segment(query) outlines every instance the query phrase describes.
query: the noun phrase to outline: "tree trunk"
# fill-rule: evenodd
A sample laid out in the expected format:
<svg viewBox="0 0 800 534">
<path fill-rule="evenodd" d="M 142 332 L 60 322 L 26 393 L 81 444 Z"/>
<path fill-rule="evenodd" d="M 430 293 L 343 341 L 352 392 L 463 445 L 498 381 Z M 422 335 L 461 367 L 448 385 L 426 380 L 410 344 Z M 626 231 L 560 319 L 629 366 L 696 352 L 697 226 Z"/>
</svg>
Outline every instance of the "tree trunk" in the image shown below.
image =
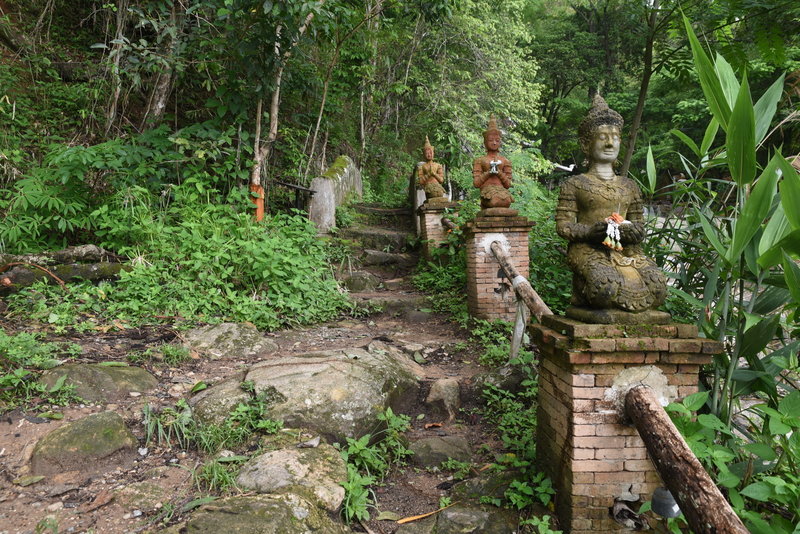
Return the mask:
<svg viewBox="0 0 800 534">
<path fill-rule="evenodd" d="M 637 386 L 630 390 L 625 397 L 625 413 L 632 420 L 642 439 L 662 479 L 678 503 L 692 530 L 697 534 L 749 534 L 747 530 L 691 450 L 660 404 L 652 390 L 646 386 Z"/>
<path fill-rule="evenodd" d="M 108 107 L 107 118 L 105 128 L 105 134 L 108 135 L 115 121 L 122 88 L 120 74 L 120 66 L 122 51 L 123 27 L 124 27 L 126 6 L 125 0 L 117 0 L 115 43 L 112 49 L 112 54 L 114 54 L 113 63 L 111 68 L 111 72 L 114 88 L 110 97 Z"/>
<path fill-rule="evenodd" d="M 642 78 L 636 107 L 633 119 L 630 126 L 629 134 L 624 159 L 620 172 L 620 176 L 627 177 L 638 134 L 640 127 L 650 81 L 654 72 L 652 67 L 653 59 L 653 50 L 657 25 L 658 11 L 660 7 L 660 0 L 654 0 L 652 6 L 650 6 L 651 12 L 648 18 L 648 34 L 644 56 L 644 64 Z"/>
<path fill-rule="evenodd" d="M 536 316 L 540 323 L 543 315 L 553 315 L 552 311 L 548 307 L 526 279 L 522 277 L 511 262 L 506 252 L 501 247 L 498 242 L 493 242 L 490 247 L 495 257 L 498 261 L 507 277 L 512 281 L 515 290 L 521 297 L 532 313 Z"/>
<path fill-rule="evenodd" d="M 175 71 L 173 66 L 182 31 L 182 21 L 179 28 L 176 2 L 172 6 L 170 13 L 170 24 L 175 30 L 165 45 L 168 66 L 162 71 L 157 74 L 155 83 L 149 99 L 147 108 L 142 119 L 141 128 L 157 126 L 160 122 L 166 109 Z"/>
</svg>

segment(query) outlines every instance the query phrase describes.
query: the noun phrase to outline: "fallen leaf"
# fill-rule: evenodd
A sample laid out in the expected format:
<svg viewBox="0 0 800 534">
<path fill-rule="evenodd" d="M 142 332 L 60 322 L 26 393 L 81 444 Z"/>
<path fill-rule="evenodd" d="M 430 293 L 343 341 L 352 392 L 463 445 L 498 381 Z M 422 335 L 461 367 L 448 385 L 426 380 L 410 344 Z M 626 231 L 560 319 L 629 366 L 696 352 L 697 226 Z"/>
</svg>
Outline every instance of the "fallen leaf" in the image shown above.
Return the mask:
<svg viewBox="0 0 800 534">
<path fill-rule="evenodd" d="M 97 509 L 109 503 L 114 499 L 114 495 L 111 491 L 107 490 L 101 490 L 97 495 L 92 502 L 78 510 L 78 513 L 86 513 Z"/>
<path fill-rule="evenodd" d="M 442 427 L 442 423 L 427 423 L 429 424 L 425 424 L 424 427 L 426 429 L 434 428 L 438 428 Z"/>
<path fill-rule="evenodd" d="M 44 479 L 44 476 L 24 476 L 13 480 L 14 484 L 24 487 L 34 484 Z"/>
<path fill-rule="evenodd" d="M 399 515 L 393 512 L 389 511 L 384 511 L 379 513 L 379 514 L 376 518 L 377 521 L 397 521 L 401 519 Z"/>
</svg>

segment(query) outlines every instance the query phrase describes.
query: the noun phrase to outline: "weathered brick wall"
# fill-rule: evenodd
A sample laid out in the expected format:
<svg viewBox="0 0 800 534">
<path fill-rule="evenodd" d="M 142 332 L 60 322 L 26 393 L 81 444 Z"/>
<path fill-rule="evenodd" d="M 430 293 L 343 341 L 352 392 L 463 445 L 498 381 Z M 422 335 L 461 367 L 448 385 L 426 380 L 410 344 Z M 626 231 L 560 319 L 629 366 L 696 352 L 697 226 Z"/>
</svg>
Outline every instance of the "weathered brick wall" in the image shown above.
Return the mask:
<svg viewBox="0 0 800 534">
<path fill-rule="evenodd" d="M 455 208 L 459 205 L 456 203 L 448 203 L 432 204 L 428 203 L 419 207 L 418 212 L 420 234 L 423 244 L 423 252 L 426 257 L 430 257 L 432 250 L 445 241 L 448 231 L 442 224 L 441 220 L 445 213 L 447 208 Z"/>
<path fill-rule="evenodd" d="M 506 244 L 512 262 L 520 274 L 527 278 L 529 273 L 528 235 L 532 224 L 526 217 L 508 216 L 492 216 L 490 217 L 477 217 L 465 226 L 467 269 L 467 283 L 468 307 L 470 315 L 479 319 L 513 321 L 516 314 L 516 298 L 510 280 L 506 278 L 496 259 L 488 248 L 495 236 Z"/>
<path fill-rule="evenodd" d="M 616 498 L 629 491 L 640 496 L 642 501 L 648 500 L 656 487 L 663 485 L 635 428 L 625 423 L 618 393 L 612 386 L 620 383 L 620 374 L 634 372 L 648 378 L 662 374 L 664 401 L 674 401 L 696 392 L 700 366 L 711 362 L 713 355 L 721 351 L 719 342 L 697 338 L 697 328 L 691 325 L 607 325 L 587 324 L 557 316 L 545 316 L 542 324 L 531 325 L 531 333 L 540 351 L 537 459 L 541 467 L 552 479 L 557 490 L 556 508 L 563 530 L 575 534 L 603 533 L 625 529 L 610 518 L 609 511 Z"/>
</svg>

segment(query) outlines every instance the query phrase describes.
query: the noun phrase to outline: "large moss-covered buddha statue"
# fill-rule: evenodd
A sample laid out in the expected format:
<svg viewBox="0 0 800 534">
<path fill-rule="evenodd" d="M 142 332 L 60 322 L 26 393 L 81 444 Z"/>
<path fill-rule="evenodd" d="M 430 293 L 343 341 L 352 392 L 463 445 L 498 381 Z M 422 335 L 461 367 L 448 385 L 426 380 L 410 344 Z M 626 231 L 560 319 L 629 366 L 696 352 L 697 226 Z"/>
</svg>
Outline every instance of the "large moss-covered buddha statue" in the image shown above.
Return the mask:
<svg viewBox="0 0 800 534">
<path fill-rule="evenodd" d="M 567 311 L 567 315 L 583 321 L 599 323 L 666 322 L 669 318 L 668 314 L 654 310 L 664 302 L 666 295 L 666 281 L 663 273 L 652 260 L 644 255 L 640 247 L 645 235 L 641 190 L 633 180 L 615 174 L 614 167 L 619 151 L 623 119 L 617 112 L 609 108 L 603 98 L 597 95 L 590 111 L 579 127 L 579 142 L 590 163 L 586 173 L 571 177 L 562 184 L 556 216 L 558 234 L 569 241 L 567 256 L 569 266 L 573 273 L 573 286 L 572 305 Z"/>
</svg>

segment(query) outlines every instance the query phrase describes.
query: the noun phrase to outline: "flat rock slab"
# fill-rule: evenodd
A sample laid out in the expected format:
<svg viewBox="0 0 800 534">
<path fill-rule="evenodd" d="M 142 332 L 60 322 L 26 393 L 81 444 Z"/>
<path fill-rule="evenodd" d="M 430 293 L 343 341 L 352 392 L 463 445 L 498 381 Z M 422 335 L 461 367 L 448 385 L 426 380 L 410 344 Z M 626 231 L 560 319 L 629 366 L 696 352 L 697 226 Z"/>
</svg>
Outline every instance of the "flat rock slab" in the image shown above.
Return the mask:
<svg viewBox="0 0 800 534">
<path fill-rule="evenodd" d="M 433 436 L 435 437 L 424 438 L 411 443 L 410 448 L 414 453 L 411 460 L 417 465 L 428 467 L 437 467 L 449 458 L 464 462 L 469 462 L 472 458 L 472 454 L 471 449 L 467 440 L 460 436 Z"/>
<path fill-rule="evenodd" d="M 222 323 L 214 325 L 210 325 L 190 330 L 184 333 L 185 345 L 212 359 L 232 359 L 247 358 L 258 355 L 277 351 L 279 347 L 275 342 L 264 337 L 253 325 L 236 323 Z"/>
<path fill-rule="evenodd" d="M 67 471 L 82 471 L 88 473 L 96 473 L 119 467 L 125 467 L 132 462 L 136 454 L 137 440 L 125 425 L 121 416 L 114 412 L 108 411 L 90 415 L 79 420 L 65 425 L 51 432 L 40 440 L 34 448 L 31 459 L 31 472 L 36 475 L 49 475 Z"/>
<path fill-rule="evenodd" d="M 65 383 L 75 385 L 75 393 L 84 400 L 95 402 L 112 402 L 128 396 L 132 392 L 145 393 L 154 389 L 159 381 L 152 375 L 142 368 L 130 366 L 105 366 L 98 364 L 67 364 L 49 370 L 42 374 L 40 381 L 50 389 L 62 376 L 66 376 Z"/>
<path fill-rule="evenodd" d="M 347 534 L 352 531 L 343 525 L 332 520 L 326 511 L 316 507 L 304 498 L 293 494 L 263 495 L 232 497 L 217 500 L 201 507 L 185 522 L 160 531 L 163 534 L 291 534 L 307 534 L 312 532 L 322 534 Z"/>
<path fill-rule="evenodd" d="M 367 349 L 357 348 L 335 350 L 279 357 L 253 365 L 245 374 L 243 380 L 254 382 L 256 393 L 268 395 L 272 402 L 268 407 L 268 415 L 290 427 L 310 429 L 334 441 L 343 441 L 345 437 L 358 437 L 376 430 L 376 415 L 387 407 L 397 408 L 415 399 L 419 391 L 419 377 L 424 375 L 423 370 L 399 350 L 378 342 L 372 342 Z M 248 397 L 239 388 L 242 378 L 236 377 L 202 392 L 190 401 L 199 419 L 219 423 L 227 414 L 226 409 Z"/>
<path fill-rule="evenodd" d="M 335 512 L 342 503 L 345 493 L 340 483 L 348 478 L 345 464 L 338 450 L 325 442 L 315 448 L 288 448 L 271 451 L 253 458 L 241 467 L 237 482 L 241 487 L 263 493 L 280 493 L 294 489 L 294 493 L 302 493 L 312 498 L 330 512 Z"/>
<path fill-rule="evenodd" d="M 518 530 L 519 516 L 513 512 L 499 508 L 485 506 L 479 507 L 473 507 L 461 505 L 456 505 L 442 511 L 437 518 L 436 534 L 466 534 L 470 533 L 481 534 L 516 534 Z"/>
<path fill-rule="evenodd" d="M 369 266 L 394 265 L 402 267 L 411 267 L 417 264 L 418 260 L 416 256 L 406 253 L 396 253 L 386 252 L 379 250 L 365 249 L 361 258 L 362 265 Z"/>
</svg>

